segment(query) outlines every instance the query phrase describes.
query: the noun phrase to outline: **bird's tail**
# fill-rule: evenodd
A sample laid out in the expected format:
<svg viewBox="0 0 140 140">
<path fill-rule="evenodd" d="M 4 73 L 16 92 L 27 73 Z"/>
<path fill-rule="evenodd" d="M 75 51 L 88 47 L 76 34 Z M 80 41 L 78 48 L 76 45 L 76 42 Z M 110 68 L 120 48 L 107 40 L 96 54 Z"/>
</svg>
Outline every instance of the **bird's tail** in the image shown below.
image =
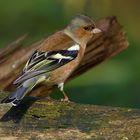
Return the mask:
<svg viewBox="0 0 140 140">
<path fill-rule="evenodd" d="M 25 87 L 22 85 L 20 86 L 16 89 L 17 90 L 12 93 L 7 97 L 2 100 L 1 103 L 10 103 L 14 106 L 17 106 L 23 98 L 29 91 L 29 88 Z"/>
<path fill-rule="evenodd" d="M 29 79 L 24 82 L 18 87 L 17 87 L 16 91 L 15 91 L 12 93 L 7 97 L 2 100 L 1 103 L 10 103 L 14 106 L 17 106 L 25 96 L 25 95 L 31 91 L 38 83 L 40 83 L 45 80 L 46 77 L 44 76 L 39 76 L 37 77 L 36 77 Z"/>
</svg>

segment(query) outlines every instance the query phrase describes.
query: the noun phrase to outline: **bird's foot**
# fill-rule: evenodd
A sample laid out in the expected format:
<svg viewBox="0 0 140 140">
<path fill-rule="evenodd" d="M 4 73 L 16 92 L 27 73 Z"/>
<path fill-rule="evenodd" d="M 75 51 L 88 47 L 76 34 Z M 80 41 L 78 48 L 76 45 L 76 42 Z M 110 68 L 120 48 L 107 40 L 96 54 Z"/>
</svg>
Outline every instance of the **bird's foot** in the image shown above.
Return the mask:
<svg viewBox="0 0 140 140">
<path fill-rule="evenodd" d="M 71 102 L 68 97 L 64 97 L 66 98 L 62 98 L 61 101 L 62 102 Z"/>
</svg>

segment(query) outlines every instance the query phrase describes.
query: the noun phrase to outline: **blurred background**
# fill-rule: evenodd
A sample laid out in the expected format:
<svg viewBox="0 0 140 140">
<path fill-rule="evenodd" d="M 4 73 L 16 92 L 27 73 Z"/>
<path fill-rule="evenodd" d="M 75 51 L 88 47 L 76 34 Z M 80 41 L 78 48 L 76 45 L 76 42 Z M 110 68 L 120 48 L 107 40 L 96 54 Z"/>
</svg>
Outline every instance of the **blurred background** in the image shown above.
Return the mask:
<svg viewBox="0 0 140 140">
<path fill-rule="evenodd" d="M 31 43 L 49 35 L 59 30 L 64 28 L 73 16 L 82 13 L 90 16 L 95 20 L 102 17 L 114 15 L 116 16 L 123 27 L 127 34 L 130 45 L 129 48 L 118 55 L 94 68 L 83 75 L 65 85 L 65 89 L 68 93 L 71 100 L 75 102 L 82 103 L 102 105 L 118 106 L 125 107 L 133 107 L 140 108 L 140 43 L 140 1 L 138 0 L 97 0 L 54 0 L 26 0 L 22 1 L 16 0 L 8 1 L 10 0 L 0 0 L 0 47 L 4 47 L 11 41 L 15 39 L 19 36 L 25 33 L 29 32 L 27 43 Z M 55 98 L 60 98 L 61 94 L 57 90 L 51 95 Z"/>
</svg>

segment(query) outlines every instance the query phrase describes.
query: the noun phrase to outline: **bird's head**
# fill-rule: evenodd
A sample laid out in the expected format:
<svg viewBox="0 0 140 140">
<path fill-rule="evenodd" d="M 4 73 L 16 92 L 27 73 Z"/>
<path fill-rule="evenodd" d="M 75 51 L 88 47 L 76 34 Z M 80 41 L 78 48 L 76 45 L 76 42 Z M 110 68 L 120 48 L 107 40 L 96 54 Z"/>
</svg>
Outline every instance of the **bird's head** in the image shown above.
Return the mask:
<svg viewBox="0 0 140 140">
<path fill-rule="evenodd" d="M 102 31 L 98 28 L 96 28 L 95 23 L 94 24 L 93 20 L 86 16 L 82 15 L 77 15 L 79 16 L 74 17 L 71 21 L 69 25 L 65 28 L 64 32 L 68 35 L 74 40 L 78 43 L 80 44 L 82 43 L 86 44 L 92 37 L 93 35 L 101 32 Z"/>
</svg>

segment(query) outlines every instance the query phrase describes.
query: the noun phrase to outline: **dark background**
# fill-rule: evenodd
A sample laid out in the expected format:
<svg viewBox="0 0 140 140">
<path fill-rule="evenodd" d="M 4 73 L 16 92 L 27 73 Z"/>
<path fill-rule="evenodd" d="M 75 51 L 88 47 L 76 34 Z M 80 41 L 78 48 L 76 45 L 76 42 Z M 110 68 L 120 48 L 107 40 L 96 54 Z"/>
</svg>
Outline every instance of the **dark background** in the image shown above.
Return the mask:
<svg viewBox="0 0 140 140">
<path fill-rule="evenodd" d="M 28 38 L 27 43 L 30 43 L 36 41 L 57 31 L 64 28 L 73 16 L 82 13 L 90 16 L 95 20 L 102 17 L 114 15 L 116 16 L 123 27 L 127 34 L 130 45 L 128 49 L 123 52 L 115 57 L 103 63 L 92 70 L 72 81 L 67 84 L 65 88 L 72 101 L 83 103 L 87 103 L 104 105 L 119 106 L 135 107 L 140 108 L 140 62 L 139 58 L 140 52 L 140 1 L 138 0 L 98 0 L 37 0 L 26 0 L 22 1 L 16 0 L 8 1 L 10 0 L 0 0 L 0 47 L 4 47 L 11 41 L 15 39 L 19 36 L 27 32 L 30 33 Z M 59 94 L 54 94 L 59 91 L 57 91 L 52 95 L 57 98 Z"/>
</svg>

